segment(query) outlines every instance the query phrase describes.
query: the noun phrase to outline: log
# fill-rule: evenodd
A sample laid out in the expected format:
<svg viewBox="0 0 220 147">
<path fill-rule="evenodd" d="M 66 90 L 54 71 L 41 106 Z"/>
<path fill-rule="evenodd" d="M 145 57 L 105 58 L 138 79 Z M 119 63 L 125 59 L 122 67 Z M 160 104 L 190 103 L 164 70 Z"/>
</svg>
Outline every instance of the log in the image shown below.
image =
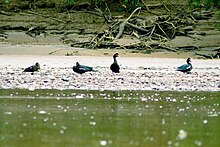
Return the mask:
<svg viewBox="0 0 220 147">
<path fill-rule="evenodd" d="M 120 24 L 119 27 L 119 31 L 116 37 L 115 38 L 115 39 L 119 39 L 123 33 L 124 29 L 124 28 L 126 24 L 125 22 L 124 22 Z"/>
<path fill-rule="evenodd" d="M 146 7 L 147 11 L 150 11 L 149 7 L 147 5 L 144 1 L 145 0 L 141 0 L 141 1 L 144 5 Z"/>
<path fill-rule="evenodd" d="M 173 48 L 168 47 L 159 45 L 158 47 L 162 48 L 160 49 L 165 49 L 169 51 L 176 52 L 177 52 L 177 50 Z"/>
<path fill-rule="evenodd" d="M 10 16 L 13 14 L 8 12 L 2 11 L 0 11 L 0 14 Z"/>
<path fill-rule="evenodd" d="M 99 9 L 96 5 L 96 10 L 99 11 L 99 12 L 104 18 L 107 23 L 110 23 L 112 18 L 111 17 L 110 9 L 109 11 L 110 15 L 109 13 L 109 17 L 104 14 L 105 13 L 100 10 L 102 9 Z M 106 5 L 107 5 L 107 4 L 106 3 Z M 109 18 L 109 19 L 108 20 L 108 18 Z"/>
<path fill-rule="evenodd" d="M 182 47 L 178 47 L 179 50 L 185 50 L 189 51 L 194 50 L 198 50 L 200 48 L 196 46 L 184 46 Z"/>
<path fill-rule="evenodd" d="M 195 55 L 201 56 L 209 59 L 213 59 L 213 56 L 211 55 L 199 53 L 194 51 Z"/>
<path fill-rule="evenodd" d="M 212 57 L 215 58 L 219 59 L 220 57 L 220 51 L 219 51 Z"/>
<path fill-rule="evenodd" d="M 141 32 L 145 33 L 149 33 L 149 31 L 143 28 L 139 27 L 138 26 L 128 22 L 126 24 L 130 26 L 134 29 Z"/>
<path fill-rule="evenodd" d="M 48 55 L 51 55 L 59 51 L 63 50 L 64 49 L 59 49 L 48 53 Z"/>
<path fill-rule="evenodd" d="M 119 31 L 115 38 L 115 39 L 119 39 L 123 33 L 125 25 L 126 25 L 129 20 L 137 10 L 141 9 L 141 7 L 139 7 L 135 9 L 128 18 L 121 23 L 119 27 Z"/>
</svg>

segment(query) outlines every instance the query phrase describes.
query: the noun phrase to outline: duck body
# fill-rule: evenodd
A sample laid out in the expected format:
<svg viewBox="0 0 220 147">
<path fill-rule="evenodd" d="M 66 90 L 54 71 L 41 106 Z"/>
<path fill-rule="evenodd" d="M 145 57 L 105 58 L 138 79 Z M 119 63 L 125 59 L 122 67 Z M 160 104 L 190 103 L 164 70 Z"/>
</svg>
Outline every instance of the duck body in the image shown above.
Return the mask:
<svg viewBox="0 0 220 147">
<path fill-rule="evenodd" d="M 184 64 L 176 68 L 178 69 L 175 70 L 185 73 L 189 73 L 192 69 L 193 68 L 191 63 L 191 59 L 189 58 L 186 60 L 187 64 Z"/>
<path fill-rule="evenodd" d="M 110 66 L 110 70 L 111 68 L 112 72 L 119 73 L 120 71 L 119 72 L 120 68 L 119 65 L 114 63 Z"/>
<path fill-rule="evenodd" d="M 118 53 L 115 53 L 113 56 L 113 58 L 114 62 L 112 63 L 110 67 L 111 71 L 115 73 L 119 73 L 120 72 L 120 68 L 117 62 L 116 58 L 118 57 Z"/>
<path fill-rule="evenodd" d="M 40 68 L 40 64 L 37 62 L 36 64 L 29 67 L 25 68 L 23 72 L 34 72 L 39 70 Z"/>
<path fill-rule="evenodd" d="M 93 69 L 93 68 L 88 66 L 82 65 L 81 65 L 77 62 L 76 61 L 76 66 L 73 66 L 73 71 L 77 73 L 82 74 L 86 72 L 92 71 L 96 71 L 94 70 Z"/>
</svg>

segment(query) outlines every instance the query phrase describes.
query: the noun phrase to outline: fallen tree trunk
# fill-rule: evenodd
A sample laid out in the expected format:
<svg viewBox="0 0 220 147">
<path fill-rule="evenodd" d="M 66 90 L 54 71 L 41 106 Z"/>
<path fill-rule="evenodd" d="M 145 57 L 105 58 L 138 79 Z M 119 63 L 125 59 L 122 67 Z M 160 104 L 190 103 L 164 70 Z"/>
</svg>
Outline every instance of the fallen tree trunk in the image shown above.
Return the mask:
<svg viewBox="0 0 220 147">
<path fill-rule="evenodd" d="M 194 52 L 196 55 L 204 57 L 208 59 L 213 59 L 213 56 L 211 55 L 206 54 L 202 53 L 199 53 L 194 51 Z"/>
<path fill-rule="evenodd" d="M 139 8 L 136 8 L 128 18 L 120 24 L 119 29 L 119 31 L 115 38 L 115 39 L 119 39 L 123 33 L 125 25 L 126 25 L 129 20 L 137 10 L 141 9 L 141 7 L 137 7 Z"/>
<path fill-rule="evenodd" d="M 168 51 L 177 52 L 177 50 L 176 49 L 164 46 L 161 46 L 159 45 L 160 48 L 168 50 Z"/>
<path fill-rule="evenodd" d="M 134 29 L 141 32 L 145 33 L 149 33 L 149 31 L 143 28 L 139 27 L 138 26 L 128 22 L 126 24 L 133 28 Z"/>
</svg>

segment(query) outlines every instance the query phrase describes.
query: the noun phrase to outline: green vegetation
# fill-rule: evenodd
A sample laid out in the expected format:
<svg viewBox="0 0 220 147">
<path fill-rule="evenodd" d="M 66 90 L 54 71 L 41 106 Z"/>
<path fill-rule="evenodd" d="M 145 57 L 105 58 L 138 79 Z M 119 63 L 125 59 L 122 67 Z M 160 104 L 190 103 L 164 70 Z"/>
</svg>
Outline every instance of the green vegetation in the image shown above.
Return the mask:
<svg viewBox="0 0 220 147">
<path fill-rule="evenodd" d="M 40 0 L 36 1 L 20 0 L 21 1 L 13 0 L 0 0 L 0 8 L 4 9 L 5 10 L 15 11 L 28 9 L 32 8 L 44 8 L 42 7 L 49 8 L 55 8 L 55 10 L 60 11 L 66 10 L 69 9 L 69 10 L 76 9 L 94 9 L 97 7 L 99 7 L 101 9 L 105 9 L 107 4 L 111 10 L 115 11 L 116 10 L 122 11 L 126 11 L 130 9 L 134 9 L 135 7 L 140 6 L 140 4 L 139 0 L 108 0 L 110 1 L 102 0 Z"/>
<path fill-rule="evenodd" d="M 65 1 L 69 4 L 74 4 L 77 0 L 67 0 Z"/>
<path fill-rule="evenodd" d="M 194 8 L 196 8 L 200 7 L 201 3 L 201 0 L 189 0 L 189 5 Z"/>
<path fill-rule="evenodd" d="M 215 29 L 219 30 L 220 32 L 220 22 L 216 22 L 214 25 Z M 218 19 L 220 19 L 220 11 L 218 11 L 215 13 L 215 17 Z"/>
<path fill-rule="evenodd" d="M 80 7 L 85 8 L 93 9 L 97 6 L 101 9 L 105 9 L 107 4 L 112 11 L 125 11 L 123 12 L 135 10 L 136 7 L 143 6 L 143 5 L 142 1 L 138 0 L 89 0 L 40 0 L 36 1 L 18 0 L 20 1 L 14 0 L 0 0 L 0 8 L 9 9 L 9 10 L 22 9 L 20 10 L 26 9 L 33 8 L 34 5 L 37 8 L 45 7 L 49 8 L 48 7 L 59 9 L 80 9 Z M 213 8 L 213 7 L 220 8 L 220 0 L 188 0 L 189 6 L 193 8 L 199 8 L 203 6 L 207 7 L 206 8 L 206 9 Z M 160 3 L 160 1 L 157 2 Z"/>
<path fill-rule="evenodd" d="M 220 8 L 220 0 L 207 0 L 205 4 L 206 4 L 206 8 L 208 8 L 208 9 L 212 7 L 215 7 Z"/>
<path fill-rule="evenodd" d="M 189 0 L 189 5 L 193 8 L 199 8 L 205 6 L 206 9 L 209 9 L 214 7 L 219 8 L 220 8 L 220 0 Z"/>
<path fill-rule="evenodd" d="M 216 29 L 220 31 L 220 23 L 216 23 L 214 26 Z"/>
</svg>

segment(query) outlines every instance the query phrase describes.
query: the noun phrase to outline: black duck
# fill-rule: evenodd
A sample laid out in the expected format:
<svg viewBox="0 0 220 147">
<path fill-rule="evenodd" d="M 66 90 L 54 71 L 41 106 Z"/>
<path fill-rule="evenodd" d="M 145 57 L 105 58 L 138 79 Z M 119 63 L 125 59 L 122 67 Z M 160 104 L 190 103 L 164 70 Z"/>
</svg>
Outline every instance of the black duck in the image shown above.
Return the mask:
<svg viewBox="0 0 220 147">
<path fill-rule="evenodd" d="M 193 68 L 191 63 L 191 59 L 189 58 L 186 60 L 187 64 L 184 64 L 176 68 L 178 69 L 175 70 L 180 71 L 184 73 L 189 73 L 192 69 Z"/>
<path fill-rule="evenodd" d="M 37 62 L 36 64 L 29 67 L 25 68 L 23 72 L 34 72 L 39 70 L 40 68 L 40 64 Z"/>
<path fill-rule="evenodd" d="M 77 61 L 75 66 L 73 66 L 73 71 L 77 73 L 82 74 L 86 72 L 92 71 L 96 71 L 92 69 L 94 68 L 87 66 L 78 64 L 80 63 L 78 62 Z"/>
<path fill-rule="evenodd" d="M 118 53 L 115 53 L 113 56 L 113 62 L 110 67 L 110 70 L 111 68 L 112 72 L 119 73 L 120 71 L 119 72 L 120 68 L 117 62 L 116 58 L 118 57 Z"/>
</svg>

